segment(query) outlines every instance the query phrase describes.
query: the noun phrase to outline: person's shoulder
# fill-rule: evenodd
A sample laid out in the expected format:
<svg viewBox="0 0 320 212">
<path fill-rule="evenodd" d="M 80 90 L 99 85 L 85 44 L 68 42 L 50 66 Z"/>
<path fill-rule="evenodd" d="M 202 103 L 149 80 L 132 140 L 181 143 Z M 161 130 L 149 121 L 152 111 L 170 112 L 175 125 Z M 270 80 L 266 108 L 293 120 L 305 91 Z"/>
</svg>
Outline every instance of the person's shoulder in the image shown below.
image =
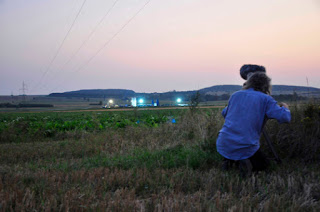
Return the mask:
<svg viewBox="0 0 320 212">
<path fill-rule="evenodd" d="M 242 94 L 248 94 L 259 95 L 264 94 L 264 93 L 257 91 L 253 90 L 255 89 L 250 88 L 249 89 L 245 89 L 239 90 L 234 93 L 233 94 L 233 95 Z"/>
<path fill-rule="evenodd" d="M 243 94 L 245 90 L 239 90 L 231 94 L 230 98 L 238 96 L 242 94 L 242 92 Z"/>
<path fill-rule="evenodd" d="M 257 91 L 253 89 L 248 89 L 247 92 L 252 93 L 252 94 L 267 98 L 270 98 L 271 96 L 267 94 L 260 91 Z"/>
<path fill-rule="evenodd" d="M 252 88 L 248 88 L 250 89 L 245 89 L 235 92 L 238 93 L 239 91 L 239 94 L 245 94 L 249 95 L 254 98 L 257 98 L 267 100 L 265 101 L 273 100 L 273 97 L 260 91 L 257 91 Z"/>
<path fill-rule="evenodd" d="M 242 89 L 240 90 L 239 90 L 233 93 L 232 95 L 241 93 L 245 93 L 249 91 L 246 89 Z"/>
<path fill-rule="evenodd" d="M 277 102 L 271 95 L 258 91 L 254 91 L 254 93 L 256 96 L 258 98 L 266 102 Z"/>
</svg>

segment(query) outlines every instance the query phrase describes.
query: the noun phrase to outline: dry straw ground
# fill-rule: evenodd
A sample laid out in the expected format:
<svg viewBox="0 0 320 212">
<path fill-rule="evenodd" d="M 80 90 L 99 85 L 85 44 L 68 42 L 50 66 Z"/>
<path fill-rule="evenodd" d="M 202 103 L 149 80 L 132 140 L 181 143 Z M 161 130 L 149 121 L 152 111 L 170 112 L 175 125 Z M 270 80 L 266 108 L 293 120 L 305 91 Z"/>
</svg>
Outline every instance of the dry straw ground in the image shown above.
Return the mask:
<svg viewBox="0 0 320 212">
<path fill-rule="evenodd" d="M 279 125 L 271 120 L 267 126 L 278 152 L 284 160 L 282 165 L 273 164 L 268 171 L 257 173 L 247 178 L 241 178 L 237 169 L 226 172 L 221 171 L 221 158 L 215 151 L 215 139 L 223 121 L 218 110 L 198 110 L 184 113 L 176 123 L 163 123 L 156 127 L 136 127 L 130 126 L 119 129 L 107 129 L 99 132 L 69 131 L 47 139 L 24 142 L 6 142 L 3 138 L 0 145 L 0 210 L 5 211 L 85 211 L 89 210 L 112 211 L 320 211 L 320 171 L 319 167 L 320 155 L 320 109 L 318 105 L 311 104 L 302 108 L 292 107 L 293 119 L 291 124 Z M 266 146 L 262 145 L 263 150 L 272 157 Z"/>
</svg>

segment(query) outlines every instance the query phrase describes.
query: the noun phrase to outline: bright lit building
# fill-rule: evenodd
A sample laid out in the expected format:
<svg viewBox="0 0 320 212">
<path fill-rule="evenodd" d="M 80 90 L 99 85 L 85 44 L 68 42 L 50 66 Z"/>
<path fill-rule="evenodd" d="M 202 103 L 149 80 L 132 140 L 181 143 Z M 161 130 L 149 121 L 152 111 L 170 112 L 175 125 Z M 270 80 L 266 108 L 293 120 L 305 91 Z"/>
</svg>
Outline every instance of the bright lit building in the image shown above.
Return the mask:
<svg viewBox="0 0 320 212">
<path fill-rule="evenodd" d="M 131 104 L 133 107 L 137 107 L 137 101 L 136 97 L 133 97 L 131 100 Z"/>
</svg>

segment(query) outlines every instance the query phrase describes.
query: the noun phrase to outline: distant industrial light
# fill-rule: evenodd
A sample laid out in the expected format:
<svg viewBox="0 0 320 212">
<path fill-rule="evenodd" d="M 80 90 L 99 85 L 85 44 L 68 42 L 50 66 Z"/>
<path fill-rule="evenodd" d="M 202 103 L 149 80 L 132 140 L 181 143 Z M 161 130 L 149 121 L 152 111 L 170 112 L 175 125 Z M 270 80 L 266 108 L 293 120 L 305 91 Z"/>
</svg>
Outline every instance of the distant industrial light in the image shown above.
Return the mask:
<svg viewBox="0 0 320 212">
<path fill-rule="evenodd" d="M 136 107 L 137 105 L 137 101 L 136 97 L 134 97 L 131 99 L 131 103 L 133 107 Z"/>
<path fill-rule="evenodd" d="M 113 102 L 112 98 L 111 100 L 110 98 L 109 103 L 112 104 Z"/>
<path fill-rule="evenodd" d="M 182 101 L 181 97 L 180 99 L 179 97 L 177 100 L 178 103 L 181 103 Z"/>
<path fill-rule="evenodd" d="M 145 101 L 143 99 L 139 99 L 139 103 L 141 104 Z"/>
</svg>

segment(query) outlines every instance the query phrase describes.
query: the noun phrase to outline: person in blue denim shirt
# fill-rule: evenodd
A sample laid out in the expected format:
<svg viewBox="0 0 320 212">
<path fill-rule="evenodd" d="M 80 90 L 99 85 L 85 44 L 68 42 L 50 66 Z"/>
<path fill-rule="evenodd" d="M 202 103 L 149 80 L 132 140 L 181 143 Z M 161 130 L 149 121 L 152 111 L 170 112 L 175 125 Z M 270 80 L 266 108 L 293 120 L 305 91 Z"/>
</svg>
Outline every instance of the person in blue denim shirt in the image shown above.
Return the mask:
<svg viewBox="0 0 320 212">
<path fill-rule="evenodd" d="M 291 116 L 289 108 L 287 104 L 283 103 L 278 104 L 270 95 L 271 83 L 270 85 L 271 79 L 263 72 L 255 72 L 249 77 L 242 90 L 235 92 L 230 98 L 227 107 L 222 111 L 222 115 L 225 119 L 225 123 L 219 133 L 216 144 L 217 150 L 224 158 L 224 167 L 225 169 L 233 163 L 238 163 L 241 169 L 248 173 L 252 171 L 263 170 L 269 165 L 269 161 L 259 149 L 260 145 L 259 139 L 266 119 L 275 119 L 281 123 L 285 123 L 290 122 Z"/>
</svg>

